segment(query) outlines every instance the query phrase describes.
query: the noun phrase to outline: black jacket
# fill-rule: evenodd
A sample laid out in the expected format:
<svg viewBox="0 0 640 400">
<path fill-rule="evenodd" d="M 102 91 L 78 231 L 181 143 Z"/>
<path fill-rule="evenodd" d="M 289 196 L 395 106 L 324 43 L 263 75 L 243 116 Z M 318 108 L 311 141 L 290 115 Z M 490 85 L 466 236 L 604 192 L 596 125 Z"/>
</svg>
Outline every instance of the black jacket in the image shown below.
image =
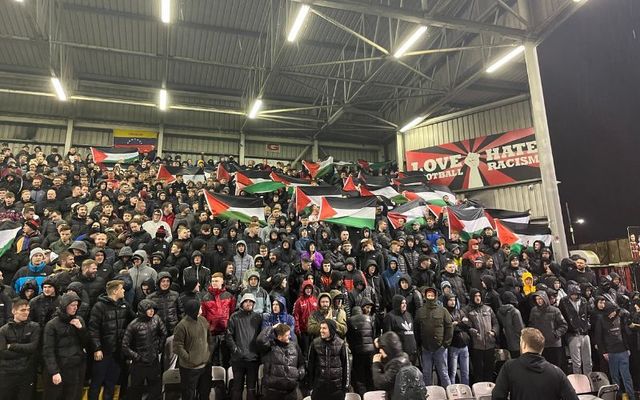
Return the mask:
<svg viewBox="0 0 640 400">
<path fill-rule="evenodd" d="M 577 311 L 568 295 L 560 300 L 559 308 L 568 326 L 567 333 L 572 334 L 584 335 L 588 334 L 591 327 L 588 312 L 588 303 L 585 298 L 579 297 L 579 306 Z"/>
<path fill-rule="evenodd" d="M 56 295 L 52 296 L 46 296 L 42 293 L 30 300 L 29 304 L 30 308 L 30 319 L 35 322 L 37 322 L 43 329 L 47 322 L 51 320 L 54 316 L 54 314 L 60 302 L 60 298 Z"/>
<path fill-rule="evenodd" d="M 66 313 L 66 307 L 74 301 L 81 302 L 79 297 L 75 293 L 71 292 L 62 296 L 57 316 L 47 323 L 44 329 L 42 354 L 46 371 L 50 376 L 80 367 L 85 363 L 86 357 L 86 350 L 88 342 L 88 334 L 85 322 L 80 316 L 76 315 L 71 316 Z M 78 329 L 69 322 L 76 317 L 82 325 L 82 329 Z"/>
<path fill-rule="evenodd" d="M 40 340 L 40 334 L 41 328 L 36 322 L 28 321 L 21 323 L 17 323 L 12 319 L 5 325 L 0 328 L 0 376 L 7 375 L 21 374 L 27 372 L 31 373 L 33 370 Z M 7 345 L 11 346 L 7 350 Z"/>
<path fill-rule="evenodd" d="M 116 302 L 104 295 L 99 297 L 97 302 L 92 309 L 88 326 L 91 342 L 92 352 L 101 351 L 105 354 L 120 354 L 124 333 L 128 324 L 134 316 L 127 302 L 122 299 Z"/>
<path fill-rule="evenodd" d="M 620 318 L 619 311 L 616 306 L 608 303 L 604 310 L 597 315 L 594 322 L 594 331 L 593 340 L 598 350 L 601 354 L 626 352 L 628 348 L 624 340 L 623 332 L 624 328 Z M 612 312 L 616 312 L 616 314 L 613 318 L 609 318 L 609 316 Z"/>
<path fill-rule="evenodd" d="M 562 347 L 562 336 L 566 333 L 568 328 L 567 323 L 558 308 L 549 304 L 548 295 L 543 291 L 538 291 L 534 294 L 543 298 L 545 303 L 542 307 L 536 305 L 531 311 L 529 318 L 529 326 L 539 329 L 545 337 L 545 347 Z"/>
<path fill-rule="evenodd" d="M 299 382 L 305 377 L 305 362 L 304 357 L 300 348 L 296 343 L 291 341 L 287 344 L 282 343 L 274 338 L 273 327 L 267 327 L 258 335 L 257 340 L 258 347 L 262 353 L 262 362 L 264 366 L 264 376 L 262 381 L 262 385 L 269 390 L 286 394 L 290 393 L 296 390 Z"/>
<path fill-rule="evenodd" d="M 410 355 L 410 356 L 416 354 L 417 348 L 416 339 L 414 335 L 414 323 L 411 314 L 406 311 L 403 313 L 400 311 L 401 303 L 404 298 L 400 295 L 394 296 L 392 301 L 393 307 L 392 311 L 387 313 L 384 317 L 383 324 L 383 328 L 384 332 L 391 331 L 395 332 L 399 336 L 402 343 L 403 351 Z"/>
<path fill-rule="evenodd" d="M 471 347 L 477 350 L 487 350 L 496 348 L 497 336 L 499 332 L 499 324 L 497 319 L 490 307 L 484 304 L 478 305 L 474 303 L 470 303 L 465 310 L 468 319 L 469 333 L 471 340 Z M 477 289 L 470 291 L 470 298 L 473 299 Z"/>
<path fill-rule="evenodd" d="M 159 289 L 160 280 L 164 278 L 172 278 L 168 272 L 159 272 L 157 279 L 157 290 L 149 295 L 147 299 L 152 301 L 156 304 L 157 315 L 161 318 L 165 325 L 168 336 L 172 335 L 175 327 L 181 319 L 183 315 L 182 303 L 179 300 L 179 294 L 175 291 L 169 289 L 165 291 Z"/>
<path fill-rule="evenodd" d="M 350 370 L 347 352 L 347 344 L 335 334 L 330 339 L 326 340 L 319 337 L 312 342 L 309 353 L 309 376 L 312 380 L 314 393 L 331 393 L 337 390 L 341 390 L 345 391 L 349 385 L 349 374 Z"/>
<path fill-rule="evenodd" d="M 374 323 L 373 318 L 369 315 L 364 315 L 362 312 L 361 307 L 356 306 L 351 309 L 352 316 L 347 320 L 347 340 L 351 350 L 355 355 L 367 354 L 372 355 L 376 350 L 374 344 Z"/>
<path fill-rule="evenodd" d="M 105 288 L 106 282 L 102 277 L 98 276 L 94 278 L 88 278 L 81 273 L 72 281 L 76 282 L 80 282 L 83 286 L 86 292 L 89 297 L 89 304 L 92 308 L 96 303 L 99 296 L 105 292 Z"/>
<path fill-rule="evenodd" d="M 122 350 L 125 357 L 132 360 L 137 363 L 141 363 L 149 365 L 158 360 L 158 355 L 163 353 L 165 341 L 167 335 L 167 331 L 164 324 L 161 319 L 157 314 L 150 318 L 146 314 L 147 310 L 155 308 L 155 303 L 147 299 L 142 299 L 138 306 L 138 315 L 127 327 L 122 342 Z"/>
<path fill-rule="evenodd" d="M 12 297 L 16 296 L 13 291 L 9 286 L 5 285 L 0 285 L 0 327 L 4 325 L 13 318 L 11 310 L 12 310 Z"/>
<path fill-rule="evenodd" d="M 231 361 L 256 361 L 259 357 L 256 340 L 261 328 L 262 322 L 262 317 L 260 313 L 250 311 L 248 312 L 241 309 L 231 315 L 228 322 L 226 336 L 226 342 L 231 352 Z"/>
<path fill-rule="evenodd" d="M 578 398 L 573 388 L 562 370 L 546 361 L 541 355 L 530 353 L 525 353 L 518 358 L 507 362 L 500 371 L 494 388 L 492 392 L 492 400 L 533 400 L 545 399 L 552 400 L 577 400 Z"/>
<path fill-rule="evenodd" d="M 502 336 L 501 334 L 502 343 L 509 351 L 519 351 L 521 331 L 524 327 L 524 324 L 519 310 L 512 304 L 503 304 L 499 309 L 496 315 L 502 329 Z"/>
<path fill-rule="evenodd" d="M 395 384 L 396 377 L 398 373 L 403 367 L 411 365 L 407 354 L 403 352 L 398 356 L 391 359 L 385 362 L 376 362 L 372 364 L 372 377 L 375 390 L 383 390 L 387 392 L 386 399 L 391 399 Z"/>
</svg>

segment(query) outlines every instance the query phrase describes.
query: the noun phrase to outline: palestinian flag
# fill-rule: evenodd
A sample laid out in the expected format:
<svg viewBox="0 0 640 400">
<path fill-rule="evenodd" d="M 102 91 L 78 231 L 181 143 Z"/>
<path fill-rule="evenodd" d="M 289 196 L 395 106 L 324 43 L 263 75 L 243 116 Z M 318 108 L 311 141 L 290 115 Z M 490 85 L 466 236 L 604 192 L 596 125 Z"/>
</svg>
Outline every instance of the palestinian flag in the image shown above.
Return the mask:
<svg viewBox="0 0 640 400">
<path fill-rule="evenodd" d="M 393 162 L 391 161 L 386 161 L 382 162 L 378 162 L 370 163 L 369 166 L 372 171 L 374 171 L 391 167 L 393 164 Z"/>
<path fill-rule="evenodd" d="M 345 181 L 342 190 L 346 192 L 351 192 L 358 191 L 359 185 L 358 183 L 357 185 L 353 177 L 354 176 L 349 175 Z"/>
<path fill-rule="evenodd" d="M 216 180 L 220 181 L 220 180 L 224 179 L 228 182 L 232 181 L 231 180 L 231 175 L 226 169 L 223 163 L 219 161 L 216 171 Z"/>
<path fill-rule="evenodd" d="M 422 225 L 426 225 L 425 214 L 425 208 L 427 205 L 425 201 L 421 199 L 417 199 L 406 203 L 388 212 L 387 217 L 391 225 L 394 229 L 403 228 L 402 220 L 410 224 L 417 220 Z"/>
<path fill-rule="evenodd" d="M 415 186 L 427 185 L 428 181 L 425 175 L 413 175 L 409 176 L 401 177 L 393 180 L 396 185 Z"/>
<path fill-rule="evenodd" d="M 539 240 L 545 243 L 545 246 L 550 246 L 553 240 L 553 236 L 547 225 L 526 223 L 513 223 L 497 219 L 495 219 L 497 236 L 501 243 L 506 243 L 520 248 L 527 247 L 532 247 L 534 242 Z"/>
<path fill-rule="evenodd" d="M 397 204 L 402 204 L 407 202 L 407 198 L 401 194 L 396 191 L 393 187 L 389 186 L 384 187 L 377 189 L 371 189 L 366 186 L 368 185 L 360 185 L 359 190 L 361 197 L 372 196 L 379 196 L 389 200 Z"/>
<path fill-rule="evenodd" d="M 282 183 L 286 186 L 294 186 L 309 185 L 310 181 L 306 179 L 296 178 L 290 176 L 275 172 L 271 172 L 270 177 L 273 181 Z"/>
<path fill-rule="evenodd" d="M 507 210 L 495 209 L 490 209 L 484 208 L 487 214 L 494 227 L 496 226 L 494 220 L 498 220 L 505 222 L 520 224 L 528 224 L 530 220 L 530 214 L 528 211 L 524 212 L 520 212 Z"/>
<path fill-rule="evenodd" d="M 90 147 L 91 151 L 94 162 L 98 164 L 109 163 L 133 163 L 139 161 L 139 153 L 137 149 L 127 148 L 102 148 Z"/>
<path fill-rule="evenodd" d="M 322 197 L 321 201 L 319 217 L 319 221 L 325 221 L 357 228 L 363 228 L 367 227 L 371 229 L 375 228 L 376 204 L 377 202 L 375 197 L 336 198 Z"/>
<path fill-rule="evenodd" d="M 305 208 L 310 206 L 313 204 L 320 206 L 323 197 L 341 197 L 341 190 L 333 186 L 297 186 L 295 191 L 296 211 L 298 213 L 302 212 Z"/>
<path fill-rule="evenodd" d="M 373 187 L 380 188 L 385 187 L 390 185 L 391 181 L 391 177 L 386 175 L 378 176 L 369 175 L 362 173 L 359 174 L 359 179 L 365 183 L 366 183 L 368 187 L 372 188 Z"/>
<path fill-rule="evenodd" d="M 455 205 L 456 203 L 456 197 L 454 193 L 446 186 L 442 185 L 429 185 L 430 188 L 435 192 L 440 195 L 445 202 L 450 205 Z"/>
<path fill-rule="evenodd" d="M 4 221 L 0 223 L 0 258 L 8 250 L 10 249 L 18 232 L 19 232 L 22 227 L 19 223 L 11 221 Z"/>
<path fill-rule="evenodd" d="M 438 193 L 430 188 L 431 187 L 425 185 L 415 186 L 406 186 L 402 185 L 399 187 L 404 196 L 409 200 L 414 200 L 419 198 L 425 201 L 430 204 L 441 206 L 445 206 L 449 205 L 444 199 L 441 193 Z"/>
<path fill-rule="evenodd" d="M 370 168 L 370 164 L 365 160 L 363 159 L 359 159 L 358 158 L 357 163 L 362 169 L 367 170 Z"/>
<path fill-rule="evenodd" d="M 445 211 L 449 222 L 449 230 L 455 230 L 461 233 L 461 237 L 465 237 L 466 232 L 466 238 L 470 238 L 474 234 L 480 234 L 484 228 L 491 227 L 491 223 L 485 213 L 484 209 L 480 208 L 468 208 L 464 209 L 457 207 L 447 207 Z"/>
<path fill-rule="evenodd" d="M 268 171 L 238 170 L 235 175 L 236 185 L 236 195 L 243 191 L 252 194 L 273 192 L 286 186 L 281 182 L 276 182 L 272 180 Z"/>
<path fill-rule="evenodd" d="M 204 191 L 206 200 L 209 208 L 213 215 L 225 219 L 236 219 L 242 222 L 247 223 L 251 222 L 251 217 L 257 217 L 261 223 L 265 223 L 264 214 L 264 207 L 263 200 L 259 198 L 230 196 Z"/>
<path fill-rule="evenodd" d="M 325 160 L 317 163 L 309 161 L 302 161 L 303 166 L 308 170 L 310 175 L 314 179 L 320 178 L 328 173 L 332 170 L 334 166 L 334 162 L 333 157 L 329 157 Z"/>
<path fill-rule="evenodd" d="M 168 183 L 175 182 L 177 175 L 182 175 L 185 182 L 205 182 L 206 180 L 204 169 L 198 167 L 186 168 L 174 166 L 170 166 L 160 165 L 156 179 Z"/>
</svg>

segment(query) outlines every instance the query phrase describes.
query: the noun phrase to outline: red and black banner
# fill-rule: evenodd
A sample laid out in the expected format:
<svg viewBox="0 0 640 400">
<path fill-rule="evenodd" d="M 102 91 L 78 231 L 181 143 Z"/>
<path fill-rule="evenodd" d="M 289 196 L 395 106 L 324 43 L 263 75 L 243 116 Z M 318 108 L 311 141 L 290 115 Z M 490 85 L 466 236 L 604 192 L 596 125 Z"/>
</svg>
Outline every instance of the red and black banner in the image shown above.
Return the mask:
<svg viewBox="0 0 640 400">
<path fill-rule="evenodd" d="M 456 142 L 406 152 L 407 170 L 412 171 L 424 171 L 430 184 L 439 184 L 448 186 L 452 190 L 482 189 L 486 187 L 506 185 L 531 180 L 540 179 L 538 151 L 533 128 L 527 128 Z"/>
</svg>

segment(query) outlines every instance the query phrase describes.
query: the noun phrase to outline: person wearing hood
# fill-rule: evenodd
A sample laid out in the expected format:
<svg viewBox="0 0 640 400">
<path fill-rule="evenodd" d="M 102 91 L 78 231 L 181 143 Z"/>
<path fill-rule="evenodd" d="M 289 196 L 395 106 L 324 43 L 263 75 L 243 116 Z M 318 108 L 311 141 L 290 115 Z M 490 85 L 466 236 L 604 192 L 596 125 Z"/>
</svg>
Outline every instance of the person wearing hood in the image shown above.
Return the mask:
<svg viewBox="0 0 640 400">
<path fill-rule="evenodd" d="M 97 275 L 101 277 L 105 282 L 112 279 L 115 275 L 115 271 L 113 270 L 113 266 L 111 262 L 106 259 L 106 252 L 101 249 L 93 249 L 91 253 L 92 254 L 92 258 L 96 263 L 98 270 Z M 63 290 L 67 287 L 61 287 Z"/>
<path fill-rule="evenodd" d="M 50 277 L 46 278 L 42 284 L 42 289 L 40 294 L 30 300 L 29 304 L 30 308 L 30 319 L 35 322 L 36 322 L 43 328 L 48 321 L 52 319 L 60 303 L 60 297 L 54 280 Z"/>
<path fill-rule="evenodd" d="M 97 400 L 101 389 L 104 385 L 103 397 L 112 398 L 116 384 L 119 378 L 122 365 L 122 339 L 128 323 L 132 320 L 134 315 L 129 305 L 124 299 L 125 293 L 124 282 L 120 280 L 113 280 L 106 283 L 107 295 L 101 295 L 91 311 L 88 327 L 94 362 L 92 368 L 92 376 L 88 396 L 88 400 Z"/>
<path fill-rule="evenodd" d="M 468 242 L 468 250 L 462 255 L 463 265 L 471 269 L 477 258 L 484 258 L 485 254 L 480 251 L 480 242 L 476 239 L 470 239 Z"/>
<path fill-rule="evenodd" d="M 502 304 L 500 300 L 500 296 L 496 290 L 496 281 L 494 276 L 488 274 L 481 277 L 482 288 L 484 292 L 484 298 L 485 304 L 489 305 L 496 315 L 498 310 Z"/>
<path fill-rule="evenodd" d="M 529 271 L 525 271 L 524 273 L 523 271 L 521 278 L 523 286 L 523 291 L 525 296 L 529 296 L 531 294 L 537 292 L 536 287 L 534 284 L 533 276 Z"/>
<path fill-rule="evenodd" d="M 196 280 L 200 286 L 200 290 L 204 290 L 208 286 L 211 279 L 211 271 L 204 265 L 203 254 L 198 250 L 194 250 L 192 254 L 192 265 L 184 269 L 182 273 L 183 285 L 185 285 L 188 280 Z"/>
<path fill-rule="evenodd" d="M 361 304 L 363 306 L 354 306 L 351 311 L 351 315 L 347 322 L 347 340 L 353 355 L 353 363 L 360 367 L 353 369 L 352 384 L 355 392 L 363 396 L 365 392 L 373 390 L 373 384 L 370 372 L 372 365 L 372 357 L 376 351 L 374 340 L 376 331 L 375 326 L 375 321 L 372 316 L 373 308 L 373 304 L 370 300 L 366 299 Z M 401 344 L 398 345 L 401 352 Z"/>
<path fill-rule="evenodd" d="M 635 395 L 633 382 L 629 367 L 630 362 L 629 355 L 629 348 L 625 340 L 625 331 L 627 328 L 623 322 L 620 315 L 621 311 L 615 304 L 607 301 L 603 298 L 599 297 L 596 303 L 599 313 L 594 322 L 593 339 L 597 350 L 608 363 L 610 375 L 614 383 L 618 385 L 620 390 L 624 389 L 629 399 L 635 400 Z"/>
<path fill-rule="evenodd" d="M 280 261 L 286 264 L 291 268 L 299 262 L 300 262 L 300 256 L 298 252 L 294 249 L 291 238 L 287 237 L 288 238 L 283 239 L 280 249 L 280 256 L 279 254 Z"/>
<path fill-rule="evenodd" d="M 396 293 L 402 295 L 407 301 L 407 309 L 414 319 L 415 320 L 417 311 L 422 307 L 423 303 L 423 298 L 416 286 L 412 284 L 412 278 L 407 274 L 401 274 L 398 284 L 398 289 L 397 287 Z"/>
<path fill-rule="evenodd" d="M 131 259 L 133 255 L 132 249 L 128 246 L 124 246 L 119 250 L 118 255 L 118 261 L 115 262 L 113 266 L 114 273 L 118 273 L 123 270 L 127 270 L 134 265 Z"/>
<path fill-rule="evenodd" d="M 82 395 L 85 373 L 86 354 L 88 345 L 88 335 L 85 320 L 77 314 L 81 303 L 81 298 L 72 291 L 61 296 L 57 314 L 44 328 L 42 353 L 44 368 L 43 377 L 44 399 L 79 399 Z"/>
<path fill-rule="evenodd" d="M 453 327 L 451 315 L 444 307 L 438 305 L 436 301 L 437 295 L 437 289 L 428 286 L 425 290 L 425 304 L 418 310 L 415 321 L 416 336 L 421 350 L 421 363 L 426 386 L 432 385 L 432 366 L 435 364 L 436 369 L 441 386 L 446 387 L 450 384 L 447 362 L 447 349 L 451 343 L 453 335 Z"/>
<path fill-rule="evenodd" d="M 315 280 L 322 291 L 328 292 L 330 289 L 332 281 L 332 272 L 331 263 L 327 260 L 322 261 L 322 266 L 320 270 L 316 271 L 316 275 Z"/>
<path fill-rule="evenodd" d="M 291 273 L 291 269 L 289 265 L 279 260 L 280 251 L 276 249 L 269 250 L 269 259 L 265 262 L 264 273 L 267 278 L 262 282 L 265 289 L 269 290 L 277 287 L 273 281 L 274 277 L 278 274 L 285 276 L 289 276 Z"/>
<path fill-rule="evenodd" d="M 243 240 L 238 240 L 235 245 L 235 253 L 233 256 L 233 261 L 236 268 L 236 275 L 240 280 L 244 276 L 245 272 L 253 268 L 254 265 L 252 256 L 246 251 L 246 242 Z"/>
<path fill-rule="evenodd" d="M 402 295 L 394 295 L 391 302 L 392 306 L 392 310 L 385 315 L 383 321 L 383 332 L 395 332 L 400 339 L 404 351 L 408 354 L 412 364 L 415 364 L 418 355 L 417 352 L 417 345 L 414 333 L 414 321 L 411 315 L 407 310 L 407 301 Z"/>
<path fill-rule="evenodd" d="M 388 263 L 388 268 L 381 273 L 381 276 L 385 283 L 387 290 L 386 294 L 390 297 L 394 295 L 398 286 L 399 279 L 403 275 L 398 266 L 398 259 L 393 256 L 389 256 Z"/>
<path fill-rule="evenodd" d="M 309 240 L 306 245 L 305 251 L 301 252 L 301 258 L 306 258 L 310 259 L 312 264 L 312 268 L 317 271 L 321 270 L 324 260 L 324 256 L 318 251 L 317 251 L 315 242 Z"/>
<path fill-rule="evenodd" d="M 285 304 L 289 306 L 288 310 L 292 310 L 292 306 L 291 301 L 289 295 L 289 291 L 287 277 L 286 275 L 277 273 L 273 277 L 272 284 L 272 289 L 269 293 L 270 299 L 273 301 L 276 297 L 281 296 L 285 300 Z"/>
<path fill-rule="evenodd" d="M 153 301 L 155 305 L 156 313 L 163 322 L 167 332 L 167 336 L 172 336 L 174 331 L 175 327 L 181 319 L 183 315 L 182 303 L 179 300 L 179 294 L 175 291 L 170 289 L 174 278 L 167 272 L 160 272 L 157 277 L 157 290 L 147 296 L 147 300 Z"/>
<path fill-rule="evenodd" d="M 123 355 L 132 362 L 130 369 L 130 378 L 128 398 L 135 400 L 141 399 L 145 395 L 150 399 L 160 399 L 162 387 L 161 382 L 161 370 L 158 355 L 163 352 L 167 331 L 165 325 L 160 317 L 156 312 L 157 305 L 152 300 L 142 299 L 138 306 L 138 315 L 126 328 L 122 342 Z"/>
<path fill-rule="evenodd" d="M 200 303 L 195 299 L 189 299 L 184 304 L 185 315 L 174 329 L 173 352 L 177 355 L 180 374 L 181 400 L 209 399 L 211 386 L 211 369 L 206 367 L 210 359 L 212 342 L 208 321 L 200 314 Z"/>
<path fill-rule="evenodd" d="M 471 347 L 470 356 L 473 373 L 473 382 L 489 382 L 493 381 L 493 375 L 495 364 L 494 354 L 497 341 L 497 336 L 499 332 L 499 323 L 494 313 L 490 307 L 484 304 L 481 291 L 472 287 L 470 294 L 470 302 L 465 311 L 469 322 L 466 324 L 469 328 L 468 332 L 471 339 Z"/>
<path fill-rule="evenodd" d="M 253 311 L 261 315 L 265 313 L 269 312 L 269 304 L 270 306 L 269 296 L 266 290 L 260 286 L 260 274 L 255 271 L 249 273 L 247 281 L 247 286 L 240 293 L 237 298 L 239 307 L 241 303 L 241 299 L 245 294 L 250 293 L 254 296 L 254 303 Z"/>
<path fill-rule="evenodd" d="M 436 260 L 426 255 L 420 255 L 418 259 L 418 263 L 416 264 L 416 268 L 412 269 L 411 277 L 416 287 L 431 286 L 435 286 L 436 282 L 436 272 L 434 271 L 434 267 Z"/>
<path fill-rule="evenodd" d="M 365 299 L 369 301 L 375 305 L 374 298 L 375 295 L 372 287 L 368 285 L 363 277 L 356 275 L 353 281 L 354 285 L 353 289 L 348 292 L 347 299 L 347 307 L 346 305 L 347 318 L 351 317 L 351 311 L 354 307 L 358 306 L 362 306 L 363 302 Z"/>
<path fill-rule="evenodd" d="M 290 339 L 295 342 L 297 340 L 294 332 L 295 328 L 295 322 L 293 316 L 287 312 L 287 303 L 285 298 L 279 294 L 274 297 L 271 297 L 271 312 L 262 314 L 262 322 L 261 329 L 263 331 L 269 327 L 274 327 L 278 324 L 287 324 L 290 328 Z"/>
<path fill-rule="evenodd" d="M 72 282 L 67 286 L 65 294 L 71 292 L 76 294 L 80 300 L 79 306 L 76 315 L 80 316 L 86 323 L 89 319 L 89 316 L 91 309 L 89 302 L 89 297 L 86 291 L 83 286 L 80 282 Z"/>
<path fill-rule="evenodd" d="M 561 312 L 557 307 L 550 305 L 547 293 L 539 289 L 534 295 L 534 300 L 536 304 L 530 312 L 529 321 L 529 326 L 537 329 L 541 331 L 545 338 L 545 346 L 543 356 L 551 363 L 561 368 L 563 363 L 564 353 L 564 349 L 562 346 L 562 338 L 567 331 L 568 325 Z"/>
<path fill-rule="evenodd" d="M 311 316 L 318 308 L 318 299 L 313 295 L 314 287 L 313 282 L 309 280 L 304 280 L 301 286 L 299 296 L 294 304 L 293 313 L 295 327 L 294 331 L 298 338 L 302 350 L 305 355 L 308 354 L 308 350 L 312 339 L 310 334 L 308 332 L 308 323 Z"/>
<path fill-rule="evenodd" d="M 444 296 L 444 306 L 452 317 L 453 334 L 451 344 L 447 350 L 449 380 L 453 385 L 456 381 L 456 376 L 458 368 L 460 369 L 460 384 L 469 385 L 469 351 L 468 346 L 470 342 L 470 338 L 468 332 L 468 319 L 464 310 L 461 309 L 456 295 L 452 293 Z"/>
<path fill-rule="evenodd" d="M 320 334 L 320 325 L 324 320 L 329 319 L 334 320 L 338 334 L 341 338 L 345 337 L 347 330 L 347 323 L 345 310 L 339 309 L 335 309 L 333 306 L 333 299 L 329 293 L 323 292 L 318 296 L 318 309 L 312 313 L 308 320 L 307 331 L 313 338 L 317 338 Z"/>
<path fill-rule="evenodd" d="M 465 278 L 468 289 L 470 292 L 471 288 L 483 288 L 482 283 L 482 277 L 488 274 L 488 272 L 485 266 L 485 257 L 479 257 L 474 260 L 474 263 L 467 270 Z"/>
<path fill-rule="evenodd" d="M 236 296 L 241 292 L 242 286 L 240 281 L 235 274 L 235 267 L 232 261 L 225 261 L 223 265 L 224 265 L 224 273 L 223 271 L 224 278 L 224 286 L 229 293 Z"/>
<path fill-rule="evenodd" d="M 318 327 L 319 337 L 315 338 L 310 348 L 308 362 L 309 376 L 312 380 L 312 389 L 311 400 L 343 400 L 349 385 L 349 375 L 350 369 L 348 353 L 346 342 L 338 336 L 338 327 L 335 320 L 331 319 L 325 319 L 320 322 Z"/>
<path fill-rule="evenodd" d="M 129 268 L 128 273 L 131 278 L 133 287 L 137 289 L 141 287 L 142 283 L 149 280 L 155 284 L 157 277 L 157 272 L 152 268 L 148 265 L 147 257 L 147 253 L 143 250 L 136 250 L 133 255 L 132 259 L 133 263 L 133 267 Z"/>
<path fill-rule="evenodd" d="M 38 359 L 41 327 L 37 323 L 29 320 L 29 305 L 27 300 L 17 298 L 12 305 L 12 319 L 0 328 L 0 397 L 8 399 L 28 400 L 32 398 L 36 381 L 35 372 L 36 359 Z"/>
<path fill-rule="evenodd" d="M 25 283 L 18 294 L 18 298 L 23 299 L 29 301 L 37 296 L 38 290 L 38 286 L 36 280 L 32 279 L 25 282 Z"/>
<path fill-rule="evenodd" d="M 502 304 L 499 308 L 496 314 L 500 325 L 502 329 L 501 341 L 502 347 L 507 349 L 510 353 L 512 359 L 518 358 L 519 354 L 520 332 L 524 327 L 524 323 L 520 312 L 517 307 L 518 301 L 515 294 L 509 291 L 505 291 L 501 296 Z"/>
<path fill-rule="evenodd" d="M 27 281 L 34 280 L 36 281 L 36 294 L 44 281 L 53 271 L 53 267 L 46 264 L 44 260 L 44 250 L 39 247 L 36 247 L 30 251 L 28 264 L 17 271 L 13 277 L 13 283 L 12 285 L 16 293 L 20 292 L 23 286 Z"/>
<path fill-rule="evenodd" d="M 408 354 L 403 351 L 400 339 L 396 333 L 392 332 L 385 332 L 378 340 L 378 353 L 372 357 L 372 366 L 371 370 L 372 376 L 372 383 L 375 390 L 383 390 L 386 392 L 385 399 L 395 399 L 393 391 L 395 387 L 396 377 L 401 369 L 411 365 Z"/>
<path fill-rule="evenodd" d="M 567 336 L 567 341 L 572 362 L 573 373 L 589 375 L 592 371 L 591 348 L 591 343 L 589 333 L 591 326 L 589 316 L 589 306 L 587 300 L 582 298 L 580 288 L 576 285 L 569 285 L 568 290 L 568 295 L 560 300 L 559 308 L 568 325 Z"/>
<path fill-rule="evenodd" d="M 257 397 L 257 391 L 256 387 L 257 383 L 259 364 L 259 357 L 257 345 L 257 338 L 259 334 L 262 323 L 262 315 L 253 310 L 257 300 L 253 294 L 248 292 L 242 295 L 239 302 L 240 308 L 230 316 L 228 325 L 225 337 L 226 343 L 231 353 L 231 365 L 234 378 L 231 390 L 231 400 L 241 400 L 246 377 L 247 396 L 247 400 L 255 400 Z"/>
<path fill-rule="evenodd" d="M 563 371 L 545 360 L 541 354 L 545 345 L 544 335 L 535 328 L 526 328 L 522 331 L 520 343 L 520 351 L 522 355 L 518 358 L 507 361 L 499 373 L 492 395 L 492 400 L 536 400 L 540 399 L 551 400 L 578 400 L 576 393 Z"/>
</svg>

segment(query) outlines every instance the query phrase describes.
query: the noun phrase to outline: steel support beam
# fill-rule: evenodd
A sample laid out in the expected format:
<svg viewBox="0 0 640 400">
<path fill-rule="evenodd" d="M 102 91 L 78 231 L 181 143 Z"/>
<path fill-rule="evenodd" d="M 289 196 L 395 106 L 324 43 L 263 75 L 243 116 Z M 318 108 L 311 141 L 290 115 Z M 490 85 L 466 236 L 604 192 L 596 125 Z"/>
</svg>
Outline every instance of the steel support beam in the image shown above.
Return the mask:
<svg viewBox="0 0 640 400">
<path fill-rule="evenodd" d="M 396 133 L 396 158 L 399 171 L 405 171 L 405 155 L 404 134 L 398 131 Z"/>
<path fill-rule="evenodd" d="M 538 151 L 542 179 L 543 197 L 547 203 L 548 217 L 552 232 L 555 237 L 553 244 L 555 256 L 559 259 L 569 256 L 561 204 L 559 195 L 558 182 L 556 176 L 553 155 L 545 106 L 542 82 L 539 66 L 536 43 L 528 41 L 525 45 L 525 56 L 530 90 L 531 108 Z"/>
<path fill-rule="evenodd" d="M 314 161 L 315 162 L 319 160 L 319 144 L 317 139 L 314 139 L 312 143 L 312 161 Z"/>
<path fill-rule="evenodd" d="M 159 126 L 158 135 L 157 145 L 157 149 L 156 153 L 158 157 L 163 157 L 164 136 L 164 124 L 160 124 Z"/>
<path fill-rule="evenodd" d="M 67 122 L 66 132 L 64 146 L 64 154 L 67 154 L 72 146 L 73 140 L 74 119 L 68 119 Z"/>
<path fill-rule="evenodd" d="M 238 151 L 239 157 L 239 162 L 241 165 L 245 165 L 245 157 L 246 145 L 245 147 L 246 141 L 246 135 L 245 133 L 241 131 L 240 133 L 239 146 L 239 153 Z"/>
<path fill-rule="evenodd" d="M 391 18 L 413 23 L 446 28 L 461 31 L 468 32 L 489 34 L 501 36 L 507 38 L 521 40 L 527 39 L 529 36 L 525 30 L 467 20 L 453 17 L 430 15 L 413 10 L 381 5 L 367 4 L 350 0 L 292 0 L 295 2 L 303 3 L 318 7 L 324 7 L 368 15 L 372 15 L 387 18 Z"/>
</svg>

